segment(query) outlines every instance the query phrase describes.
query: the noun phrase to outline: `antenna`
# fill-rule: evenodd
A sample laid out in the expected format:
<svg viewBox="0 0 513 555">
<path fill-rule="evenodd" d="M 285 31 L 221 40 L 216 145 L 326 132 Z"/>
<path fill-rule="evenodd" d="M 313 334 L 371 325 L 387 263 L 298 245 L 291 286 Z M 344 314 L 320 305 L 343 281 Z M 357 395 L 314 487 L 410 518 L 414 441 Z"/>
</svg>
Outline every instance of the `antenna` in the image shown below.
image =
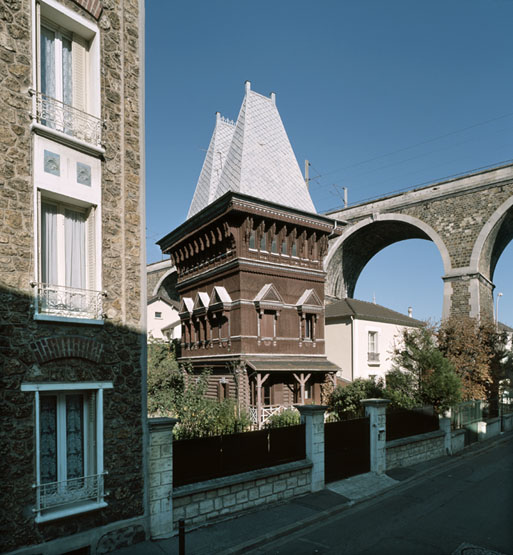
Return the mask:
<svg viewBox="0 0 513 555">
<path fill-rule="evenodd" d="M 305 181 L 307 189 L 308 191 L 309 187 L 309 168 L 310 164 L 308 160 L 305 160 Z"/>
<path fill-rule="evenodd" d="M 343 196 L 344 204 L 344 208 L 347 208 L 348 202 L 348 188 L 346 187 L 342 187 L 342 188 L 344 192 L 344 198 Z"/>
</svg>

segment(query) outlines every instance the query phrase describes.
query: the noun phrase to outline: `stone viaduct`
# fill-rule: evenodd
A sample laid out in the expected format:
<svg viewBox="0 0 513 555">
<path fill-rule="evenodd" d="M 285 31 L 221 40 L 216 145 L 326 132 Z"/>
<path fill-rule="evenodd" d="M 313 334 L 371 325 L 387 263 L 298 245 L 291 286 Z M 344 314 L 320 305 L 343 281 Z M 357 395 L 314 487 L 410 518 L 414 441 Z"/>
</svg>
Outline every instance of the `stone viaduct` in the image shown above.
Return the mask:
<svg viewBox="0 0 513 555">
<path fill-rule="evenodd" d="M 416 238 L 434 242 L 442 258 L 444 269 L 444 294 L 442 318 L 455 315 L 493 318 L 493 277 L 498 260 L 513 236 L 513 163 L 479 172 L 332 212 L 329 215 L 347 223 L 342 234 L 331 242 L 325 265 L 327 276 L 326 295 L 337 298 L 352 297 L 361 272 L 374 255 L 388 246 L 399 241 Z"/>
</svg>

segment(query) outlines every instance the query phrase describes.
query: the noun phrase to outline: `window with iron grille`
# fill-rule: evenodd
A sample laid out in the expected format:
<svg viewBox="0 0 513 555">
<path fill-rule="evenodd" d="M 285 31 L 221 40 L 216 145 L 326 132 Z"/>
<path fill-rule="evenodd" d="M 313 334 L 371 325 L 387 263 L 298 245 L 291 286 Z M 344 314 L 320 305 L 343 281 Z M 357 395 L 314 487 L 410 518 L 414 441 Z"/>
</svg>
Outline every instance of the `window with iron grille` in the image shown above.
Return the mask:
<svg viewBox="0 0 513 555">
<path fill-rule="evenodd" d="M 22 384 L 22 391 L 33 391 L 35 396 L 36 444 L 36 480 L 34 486 L 36 493 L 36 500 L 34 509 L 36 522 L 43 522 L 82 512 L 97 509 L 105 506 L 103 455 L 103 390 L 112 388 L 112 382 L 69 384 Z"/>
</svg>

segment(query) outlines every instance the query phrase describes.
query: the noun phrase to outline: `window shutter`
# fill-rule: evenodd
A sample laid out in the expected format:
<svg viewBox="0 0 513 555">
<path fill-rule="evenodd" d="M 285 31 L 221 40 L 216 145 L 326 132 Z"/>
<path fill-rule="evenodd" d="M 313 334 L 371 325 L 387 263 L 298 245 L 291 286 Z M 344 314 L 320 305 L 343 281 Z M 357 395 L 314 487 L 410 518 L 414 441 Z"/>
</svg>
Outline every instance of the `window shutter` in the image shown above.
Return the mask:
<svg viewBox="0 0 513 555">
<path fill-rule="evenodd" d="M 42 264 L 43 266 L 42 257 L 42 231 L 41 222 L 42 218 L 41 209 L 41 193 L 39 189 L 37 189 L 37 212 L 36 216 L 37 220 L 36 224 L 37 228 L 37 281 L 41 283 L 43 281 L 42 276 Z"/>
<path fill-rule="evenodd" d="M 97 403 L 95 391 L 91 391 L 86 394 L 87 406 L 87 442 L 86 446 L 87 466 L 85 474 L 90 475 L 96 474 L 96 452 L 97 448 L 96 433 L 97 422 L 96 421 L 96 407 Z"/>
<path fill-rule="evenodd" d="M 87 72 L 86 68 L 87 60 L 87 44 L 83 38 L 75 34 L 73 35 L 72 50 L 72 91 L 73 107 L 87 112 Z"/>
<path fill-rule="evenodd" d="M 95 290 L 100 286 L 96 282 L 96 207 L 92 206 L 90 209 L 87 221 L 87 283 L 86 287 L 91 290 Z"/>
<path fill-rule="evenodd" d="M 41 90 L 41 16 L 40 12 L 41 10 L 40 3 L 36 1 L 36 7 L 35 5 L 36 13 L 36 40 L 35 38 L 36 46 L 36 89 L 39 93 Z"/>
</svg>

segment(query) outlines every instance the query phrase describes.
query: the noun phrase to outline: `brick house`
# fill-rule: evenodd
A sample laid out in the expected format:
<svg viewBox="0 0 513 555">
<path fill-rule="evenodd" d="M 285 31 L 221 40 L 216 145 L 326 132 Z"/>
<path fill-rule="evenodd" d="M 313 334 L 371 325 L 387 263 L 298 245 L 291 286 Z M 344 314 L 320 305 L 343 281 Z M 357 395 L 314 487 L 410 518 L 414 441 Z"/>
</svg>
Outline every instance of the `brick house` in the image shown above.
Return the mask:
<svg viewBox="0 0 513 555">
<path fill-rule="evenodd" d="M 186 221 L 158 242 L 165 254 L 170 254 L 177 271 L 176 289 L 180 294 L 182 362 L 190 363 L 195 370 L 211 368 L 208 396 L 220 399 L 231 397 L 249 409 L 255 423 L 260 426 L 271 414 L 295 403 L 321 402 L 322 385 L 333 380 L 337 367 L 326 359 L 324 332 L 324 280 L 323 259 L 327 251 L 328 237 L 337 232 L 337 222 L 316 213 L 276 107 L 275 94 L 269 98 L 252 91 L 246 82 L 246 94 L 236 123 L 217 115 L 215 128 Z"/>
<path fill-rule="evenodd" d="M 0 179 L 0 250 L 1 270 L 0 335 L 2 468 L 1 550 L 31 553 L 105 552 L 145 537 L 147 525 L 145 494 L 145 388 L 146 376 L 145 297 L 144 224 L 142 86 L 143 4 L 137 0 L 104 3 L 100 0 L 23 0 L 2 3 L 0 14 L 0 116 L 2 120 Z"/>
</svg>

